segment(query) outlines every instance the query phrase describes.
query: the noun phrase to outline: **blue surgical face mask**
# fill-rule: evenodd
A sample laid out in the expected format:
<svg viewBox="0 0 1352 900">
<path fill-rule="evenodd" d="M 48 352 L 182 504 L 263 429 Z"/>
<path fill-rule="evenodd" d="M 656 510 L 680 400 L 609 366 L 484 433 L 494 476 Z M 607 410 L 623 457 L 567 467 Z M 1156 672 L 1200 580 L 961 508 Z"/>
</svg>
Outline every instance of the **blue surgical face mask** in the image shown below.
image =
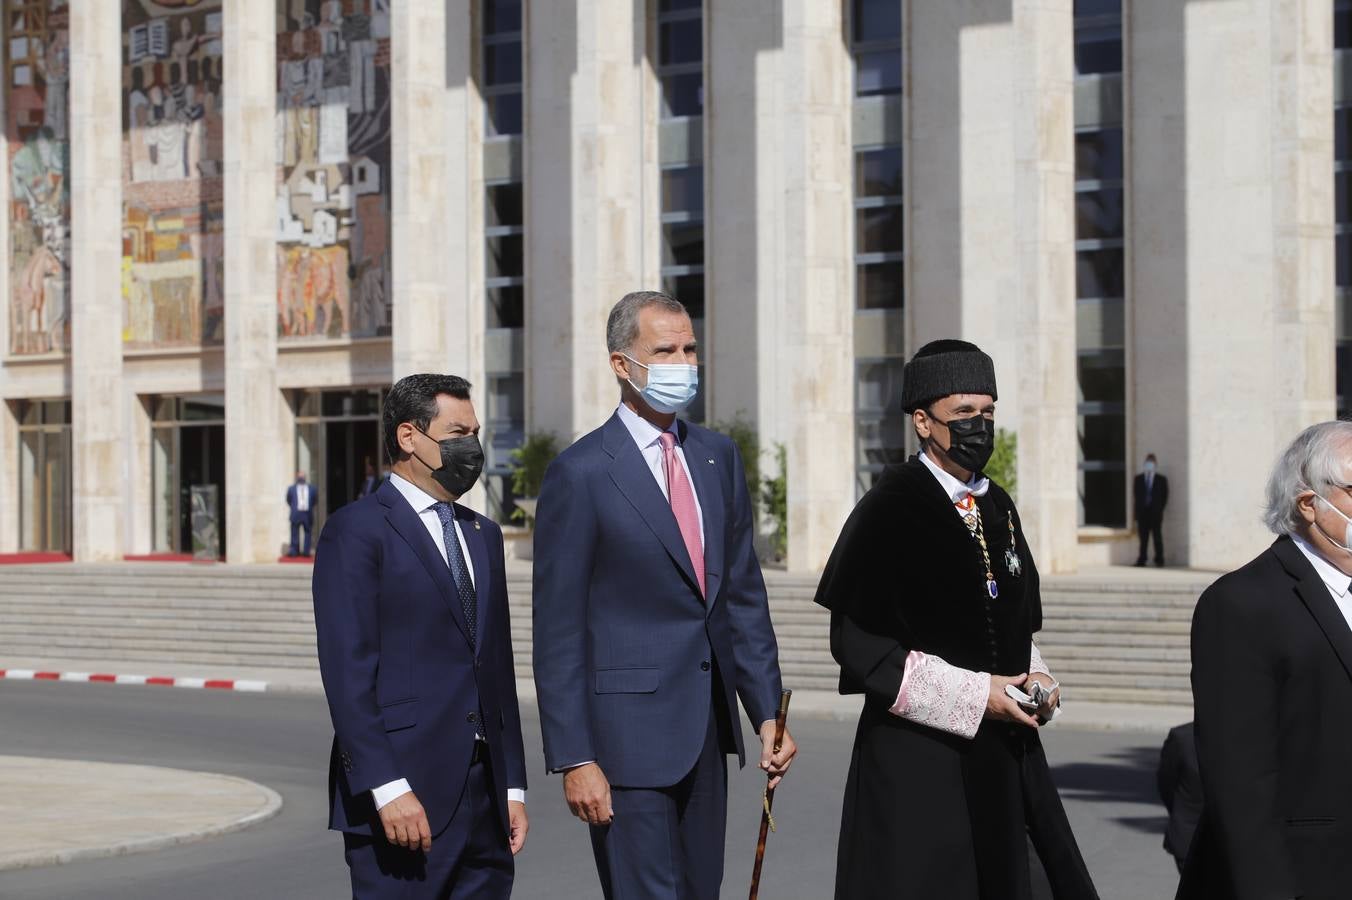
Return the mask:
<svg viewBox="0 0 1352 900">
<path fill-rule="evenodd" d="M 645 365 L 624 354 L 629 361 L 648 371 L 647 385 L 640 389 L 630 379 L 629 383 L 649 406 L 659 413 L 674 414 L 683 412 L 695 398 L 698 390 L 698 367 L 686 364 L 659 364 Z"/>
<path fill-rule="evenodd" d="M 1152 461 L 1146 461 L 1144 465 L 1143 469 L 1146 474 L 1153 474 L 1156 470 L 1156 463 Z"/>
</svg>

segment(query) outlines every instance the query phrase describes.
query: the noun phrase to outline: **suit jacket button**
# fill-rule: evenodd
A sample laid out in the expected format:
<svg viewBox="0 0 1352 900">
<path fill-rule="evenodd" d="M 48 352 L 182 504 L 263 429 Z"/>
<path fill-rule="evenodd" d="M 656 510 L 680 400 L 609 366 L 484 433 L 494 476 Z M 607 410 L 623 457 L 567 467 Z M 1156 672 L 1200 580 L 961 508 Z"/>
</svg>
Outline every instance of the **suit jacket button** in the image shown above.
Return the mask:
<svg viewBox="0 0 1352 900">
<path fill-rule="evenodd" d="M 477 724 L 479 717 L 477 712 L 471 712 L 466 716 L 466 721 L 471 724 Z"/>
<path fill-rule="evenodd" d="M 709 671 L 711 667 L 710 662 L 706 660 L 700 663 L 700 669 L 705 672 Z"/>
</svg>

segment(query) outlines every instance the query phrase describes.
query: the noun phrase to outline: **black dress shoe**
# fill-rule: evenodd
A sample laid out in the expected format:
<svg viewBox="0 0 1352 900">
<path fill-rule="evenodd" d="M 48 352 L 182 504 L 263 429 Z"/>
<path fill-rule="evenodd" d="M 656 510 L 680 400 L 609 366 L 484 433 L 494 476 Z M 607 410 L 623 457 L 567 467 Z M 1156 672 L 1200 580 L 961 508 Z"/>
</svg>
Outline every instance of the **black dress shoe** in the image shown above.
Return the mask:
<svg viewBox="0 0 1352 900">
<path fill-rule="evenodd" d="M 1141 559 L 1136 561 L 1133 565 L 1136 567 L 1143 567 L 1147 564 L 1145 560 Z"/>
</svg>

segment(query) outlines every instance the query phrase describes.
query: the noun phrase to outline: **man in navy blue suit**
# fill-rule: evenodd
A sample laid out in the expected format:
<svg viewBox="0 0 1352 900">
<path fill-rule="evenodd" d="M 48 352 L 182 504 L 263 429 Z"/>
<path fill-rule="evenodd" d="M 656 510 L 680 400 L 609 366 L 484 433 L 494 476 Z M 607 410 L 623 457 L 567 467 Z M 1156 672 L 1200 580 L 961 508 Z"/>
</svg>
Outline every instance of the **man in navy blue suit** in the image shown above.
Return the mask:
<svg viewBox="0 0 1352 900">
<path fill-rule="evenodd" d="M 335 733 L 330 762 L 330 829 L 342 830 L 355 898 L 507 898 L 511 891 L 514 855 L 523 847 L 528 826 L 525 804 L 526 771 L 511 648 L 502 533 L 494 522 L 454 502 L 476 482 L 484 464 L 478 422 L 465 379 L 441 375 L 411 375 L 396 383 L 385 400 L 382 430 L 393 473 L 373 493 L 341 508 L 328 520 L 319 544 L 313 586 L 320 667 Z"/>
<path fill-rule="evenodd" d="M 300 538 L 300 530 L 304 530 L 303 556 L 309 556 L 311 551 L 313 528 L 313 513 L 317 499 L 317 492 L 308 482 L 305 471 L 297 472 L 295 483 L 287 488 L 286 499 L 289 508 L 290 536 L 289 556 L 294 557 L 302 554 Z"/>
<path fill-rule="evenodd" d="M 787 733 L 780 753 L 771 753 L 781 681 L 765 588 L 753 547 L 754 521 L 741 459 L 730 438 L 677 419 L 697 391 L 696 345 L 690 318 L 679 301 L 658 292 L 629 293 L 612 309 L 606 329 L 611 368 L 621 385 L 621 405 L 607 422 L 560 454 L 547 470 L 537 508 L 534 553 L 534 667 L 548 771 L 562 772 L 565 797 L 572 812 L 587 824 L 605 897 L 717 899 L 722 878 L 728 754 L 746 760 L 736 709 L 738 697 L 761 740 L 760 766 L 776 785 L 797 752 Z"/>
</svg>

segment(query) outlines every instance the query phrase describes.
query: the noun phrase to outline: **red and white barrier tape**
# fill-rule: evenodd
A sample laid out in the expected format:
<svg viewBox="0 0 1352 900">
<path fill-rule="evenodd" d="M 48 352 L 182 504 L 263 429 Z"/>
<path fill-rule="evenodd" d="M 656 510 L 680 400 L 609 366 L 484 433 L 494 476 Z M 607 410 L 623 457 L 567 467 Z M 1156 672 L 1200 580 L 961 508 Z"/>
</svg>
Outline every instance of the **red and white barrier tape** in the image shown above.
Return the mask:
<svg viewBox="0 0 1352 900">
<path fill-rule="evenodd" d="M 262 680 L 210 679 L 198 677 L 162 677 L 128 674 L 43 671 L 27 669 L 0 669 L 0 679 L 31 680 L 164 686 L 198 689 L 211 689 L 253 692 L 267 691 L 268 683 Z"/>
</svg>

